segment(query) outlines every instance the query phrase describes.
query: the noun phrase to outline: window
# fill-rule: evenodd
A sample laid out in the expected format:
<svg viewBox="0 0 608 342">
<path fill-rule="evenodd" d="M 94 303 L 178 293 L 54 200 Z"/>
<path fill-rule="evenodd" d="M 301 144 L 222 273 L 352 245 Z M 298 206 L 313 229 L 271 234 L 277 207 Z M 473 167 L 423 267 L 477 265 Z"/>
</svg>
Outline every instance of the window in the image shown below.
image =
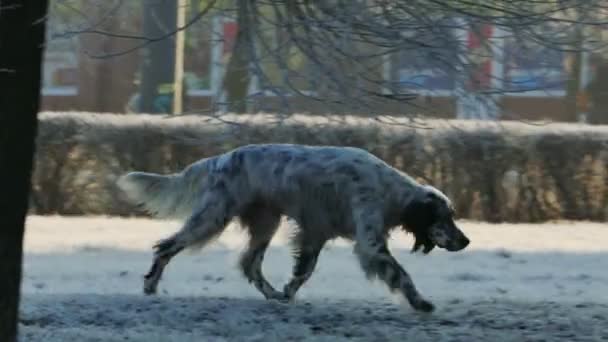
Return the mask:
<svg viewBox="0 0 608 342">
<path fill-rule="evenodd" d="M 68 11 L 62 11 L 58 6 L 50 6 L 46 34 L 46 48 L 44 61 L 42 94 L 54 96 L 72 96 L 77 95 L 78 91 L 79 58 L 78 41 L 77 37 L 69 37 L 61 34 L 70 30 L 68 30 L 76 18 Z"/>
<path fill-rule="evenodd" d="M 442 21 L 438 21 L 433 30 L 407 31 L 403 32 L 402 49 L 389 59 L 388 72 L 394 91 L 407 93 L 411 92 L 439 96 L 450 96 L 456 87 L 455 61 L 459 58 L 458 49 L 458 42 L 456 36 L 449 25 L 442 25 Z"/>
<path fill-rule="evenodd" d="M 564 67 L 565 53 L 557 50 L 542 46 L 539 44 L 529 40 L 519 40 L 511 35 L 505 38 L 504 59 L 504 88 L 509 92 L 517 92 L 509 94 L 512 96 L 562 96 L 565 94 L 567 74 Z"/>
<path fill-rule="evenodd" d="M 184 76 L 188 91 L 188 95 L 201 96 L 207 96 L 213 94 L 212 79 L 212 73 L 211 71 L 213 63 L 212 58 L 212 46 L 217 39 L 214 35 L 213 20 L 208 17 L 204 17 L 185 30 L 184 67 Z"/>
</svg>

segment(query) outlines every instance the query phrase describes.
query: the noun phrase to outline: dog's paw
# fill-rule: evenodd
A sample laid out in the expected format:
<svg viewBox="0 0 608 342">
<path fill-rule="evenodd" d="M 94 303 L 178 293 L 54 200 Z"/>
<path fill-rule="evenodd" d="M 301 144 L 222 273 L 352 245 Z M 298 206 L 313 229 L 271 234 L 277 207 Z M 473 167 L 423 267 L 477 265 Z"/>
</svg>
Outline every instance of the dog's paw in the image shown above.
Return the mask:
<svg viewBox="0 0 608 342">
<path fill-rule="evenodd" d="M 146 277 L 144 280 L 143 293 L 146 295 L 155 295 L 157 292 L 157 285 L 150 277 Z"/>
<path fill-rule="evenodd" d="M 435 305 L 430 302 L 426 300 L 422 299 L 421 298 L 414 306 L 413 304 L 414 309 L 418 311 L 423 312 L 429 313 L 434 311 L 435 309 Z"/>
<path fill-rule="evenodd" d="M 143 291 L 144 295 L 148 296 L 153 295 L 155 295 L 157 291 L 156 290 L 155 288 L 149 287 L 144 286 Z"/>
<path fill-rule="evenodd" d="M 265 296 L 267 300 L 276 301 L 283 303 L 287 303 L 290 302 L 291 298 L 286 295 L 285 293 L 277 291 L 273 291 L 273 292 L 266 294 Z"/>
</svg>

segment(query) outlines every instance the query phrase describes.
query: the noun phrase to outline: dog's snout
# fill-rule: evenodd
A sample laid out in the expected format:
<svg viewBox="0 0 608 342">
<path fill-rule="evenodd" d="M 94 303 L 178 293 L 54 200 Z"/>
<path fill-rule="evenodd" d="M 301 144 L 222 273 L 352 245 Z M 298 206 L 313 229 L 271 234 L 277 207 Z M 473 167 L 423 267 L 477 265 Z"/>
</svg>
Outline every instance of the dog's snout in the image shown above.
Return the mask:
<svg viewBox="0 0 608 342">
<path fill-rule="evenodd" d="M 464 235 L 458 238 L 459 239 L 454 240 L 452 244 L 450 244 L 448 248 L 445 248 L 449 251 L 450 251 L 454 252 L 462 250 L 467 247 L 470 243 L 470 240 Z"/>
</svg>

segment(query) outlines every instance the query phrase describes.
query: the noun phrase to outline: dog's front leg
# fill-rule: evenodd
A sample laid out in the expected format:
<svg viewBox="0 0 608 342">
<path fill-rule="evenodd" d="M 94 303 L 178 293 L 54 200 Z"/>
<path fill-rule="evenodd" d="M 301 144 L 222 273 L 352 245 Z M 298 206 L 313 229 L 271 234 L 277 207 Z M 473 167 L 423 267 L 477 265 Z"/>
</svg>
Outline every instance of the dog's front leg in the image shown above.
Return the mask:
<svg viewBox="0 0 608 342">
<path fill-rule="evenodd" d="M 434 310 L 434 305 L 423 298 L 416 288 L 410 276 L 391 254 L 387 247 L 385 235 L 383 231 L 383 225 L 381 211 L 368 208 L 355 211 L 356 239 L 355 252 L 359 259 L 360 263 L 368 278 L 372 278 L 377 277 L 384 281 L 391 291 L 399 291 L 408 301 L 413 308 L 419 311 L 430 312 Z"/>
<path fill-rule="evenodd" d="M 270 241 L 257 242 L 259 241 L 253 241 L 241 258 L 240 264 L 244 274 L 247 278 L 266 299 L 285 301 L 287 300 L 283 293 L 278 291 L 267 281 L 262 272 L 262 264 L 265 252 Z"/>
<path fill-rule="evenodd" d="M 297 292 L 300 288 L 311 276 L 316 266 L 319 255 L 325 243 L 325 239 L 319 239 L 318 237 L 312 236 L 305 229 L 299 233 L 294 242 L 294 249 L 295 262 L 291 279 L 289 281 L 284 287 L 284 292 L 286 297 L 289 301 L 293 300 Z"/>
</svg>

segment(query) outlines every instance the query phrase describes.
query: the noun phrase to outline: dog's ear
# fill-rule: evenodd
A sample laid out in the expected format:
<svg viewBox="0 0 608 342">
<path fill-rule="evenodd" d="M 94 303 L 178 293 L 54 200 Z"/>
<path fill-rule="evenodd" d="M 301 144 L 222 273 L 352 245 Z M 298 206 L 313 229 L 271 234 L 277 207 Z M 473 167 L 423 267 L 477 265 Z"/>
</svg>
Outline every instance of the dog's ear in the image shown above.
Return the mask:
<svg viewBox="0 0 608 342">
<path fill-rule="evenodd" d="M 411 231 L 428 229 L 434 222 L 436 218 L 436 204 L 430 195 L 428 195 L 419 199 L 417 198 L 412 200 L 402 211 L 401 218 L 402 223 Z"/>
<path fill-rule="evenodd" d="M 402 210 L 401 220 L 405 230 L 413 233 L 415 241 L 411 252 L 416 252 L 423 246 L 423 253 L 428 254 L 435 246 L 429 235 L 429 229 L 436 219 L 436 203 L 431 196 L 423 196 L 422 198 L 413 200 Z"/>
</svg>

